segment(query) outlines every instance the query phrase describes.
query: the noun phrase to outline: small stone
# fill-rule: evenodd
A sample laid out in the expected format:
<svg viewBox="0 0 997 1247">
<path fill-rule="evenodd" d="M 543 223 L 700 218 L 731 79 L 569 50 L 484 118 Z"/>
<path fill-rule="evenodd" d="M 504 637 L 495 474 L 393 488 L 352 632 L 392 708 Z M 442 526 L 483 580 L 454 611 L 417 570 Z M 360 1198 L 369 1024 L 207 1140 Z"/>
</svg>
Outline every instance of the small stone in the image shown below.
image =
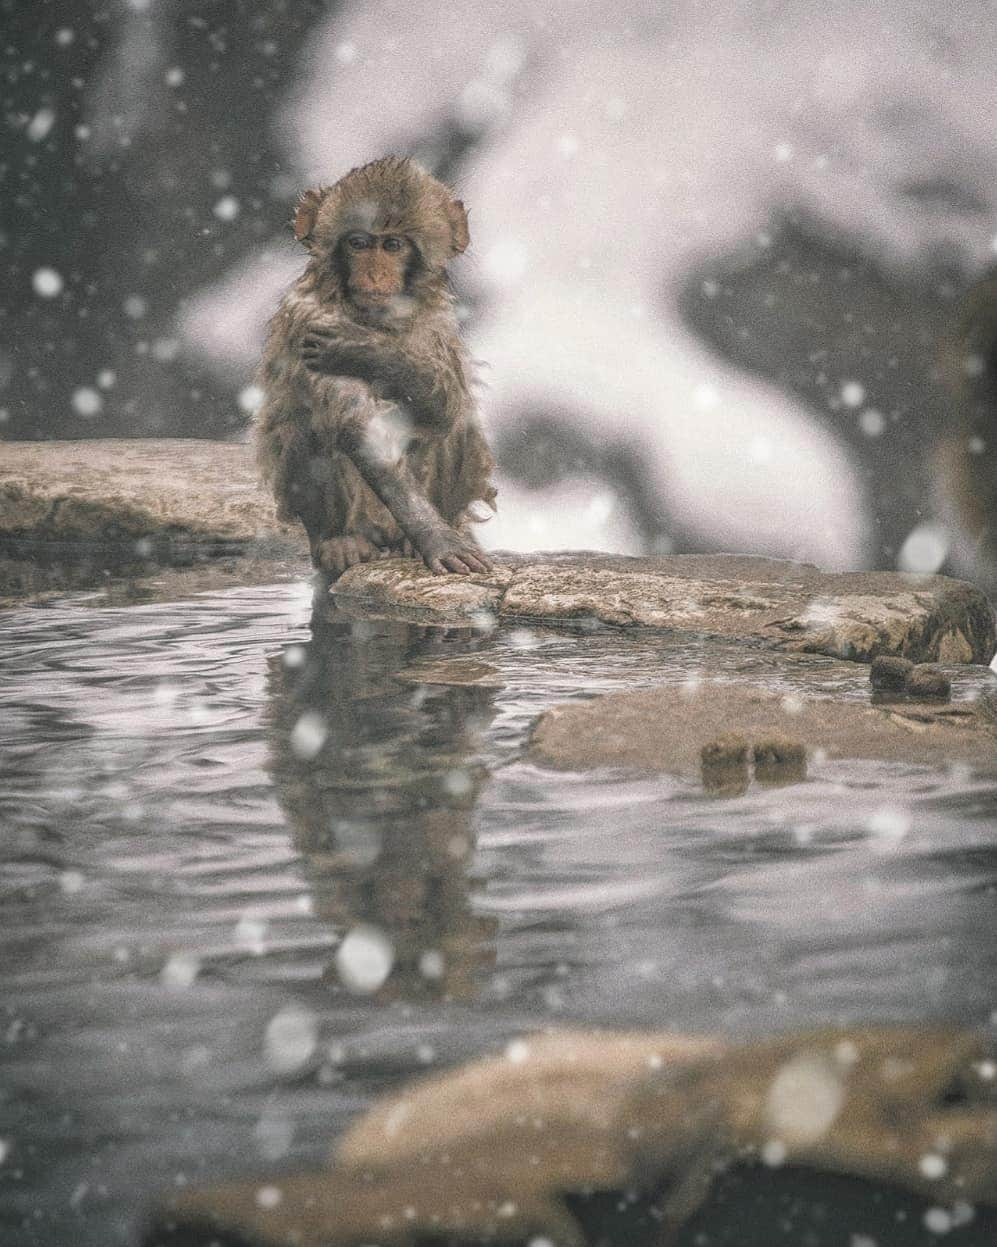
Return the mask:
<svg viewBox="0 0 997 1247">
<path fill-rule="evenodd" d="M 756 766 L 777 766 L 806 764 L 806 748 L 802 742 L 793 738 L 774 735 L 756 742 L 753 748 L 753 759 Z"/>
<path fill-rule="evenodd" d="M 701 773 L 704 790 L 714 796 L 728 797 L 741 795 L 747 790 L 750 780 L 748 765 L 749 746 L 745 738 L 734 733 L 726 733 L 718 736 L 703 746 L 701 752 Z"/>
<path fill-rule="evenodd" d="M 910 671 L 906 680 L 906 690 L 912 697 L 942 699 L 947 700 L 951 694 L 951 682 L 941 669 L 931 664 L 919 664 Z"/>
<path fill-rule="evenodd" d="M 704 767 L 734 767 L 746 765 L 749 747 L 746 739 L 735 733 L 725 733 L 718 736 L 703 746 L 701 752 L 701 759 Z"/>
<path fill-rule="evenodd" d="M 909 675 L 914 670 L 914 664 L 906 658 L 890 655 L 879 655 L 873 659 L 870 670 L 870 682 L 873 689 L 903 691 Z"/>
<path fill-rule="evenodd" d="M 807 754 L 805 745 L 795 738 L 777 735 L 772 735 L 755 742 L 753 749 L 756 779 L 763 783 L 778 784 L 798 782 L 806 777 Z"/>
</svg>

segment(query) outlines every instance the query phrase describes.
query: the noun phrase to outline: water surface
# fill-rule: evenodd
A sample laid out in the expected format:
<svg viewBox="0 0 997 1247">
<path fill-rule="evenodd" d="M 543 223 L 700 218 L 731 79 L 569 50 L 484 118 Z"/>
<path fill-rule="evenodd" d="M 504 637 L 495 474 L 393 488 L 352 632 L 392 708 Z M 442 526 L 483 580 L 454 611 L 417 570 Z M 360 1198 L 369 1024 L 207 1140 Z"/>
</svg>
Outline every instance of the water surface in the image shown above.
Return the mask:
<svg viewBox="0 0 997 1247">
<path fill-rule="evenodd" d="M 599 692 L 704 676 L 750 681 L 804 696 L 868 697 L 866 669 L 815 657 L 779 663 L 769 651 L 654 633 L 471 628 L 454 631 L 312 613 L 309 587 L 284 585 L 203 595 L 191 601 L 102 610 L 74 600 L 5 615 L 0 715 L 0 1243 L 107 1247 L 131 1241 L 144 1202 L 169 1185 L 318 1164 L 349 1117 L 407 1075 L 499 1047 L 515 1034 L 552 1023 L 651 1026 L 749 1035 L 828 1021 L 946 1020 L 996 1027 L 997 788 L 965 773 L 870 763 L 821 763 L 804 783 L 718 801 L 689 780 L 542 771 L 524 750 L 531 722 L 550 704 Z M 454 658 L 474 664 L 465 687 L 419 680 Z M 956 696 L 970 696 L 989 675 L 957 672 Z M 391 960 L 387 980 L 370 991 L 376 977 L 379 955 Z"/>
</svg>

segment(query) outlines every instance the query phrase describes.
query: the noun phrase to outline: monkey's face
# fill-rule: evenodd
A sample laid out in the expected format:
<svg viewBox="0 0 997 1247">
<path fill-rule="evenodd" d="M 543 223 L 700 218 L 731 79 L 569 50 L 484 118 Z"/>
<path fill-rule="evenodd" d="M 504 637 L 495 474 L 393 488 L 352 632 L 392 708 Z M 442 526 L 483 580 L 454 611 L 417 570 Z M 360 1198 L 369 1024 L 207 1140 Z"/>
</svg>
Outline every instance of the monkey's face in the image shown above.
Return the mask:
<svg viewBox="0 0 997 1247">
<path fill-rule="evenodd" d="M 404 316 L 410 302 L 407 289 L 417 256 L 414 246 L 407 238 L 399 234 L 352 231 L 340 239 L 339 254 L 344 280 L 344 289 L 350 303 L 367 319 L 392 319 Z"/>
</svg>

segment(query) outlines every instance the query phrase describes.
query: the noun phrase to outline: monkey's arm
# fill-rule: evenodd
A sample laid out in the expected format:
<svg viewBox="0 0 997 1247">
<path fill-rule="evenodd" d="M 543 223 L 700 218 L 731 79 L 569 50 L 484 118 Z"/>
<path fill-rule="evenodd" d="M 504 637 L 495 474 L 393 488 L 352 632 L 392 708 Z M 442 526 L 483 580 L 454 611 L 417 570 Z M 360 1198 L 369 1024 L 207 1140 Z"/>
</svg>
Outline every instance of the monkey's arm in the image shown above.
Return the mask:
<svg viewBox="0 0 997 1247">
<path fill-rule="evenodd" d="M 364 333 L 317 323 L 310 325 L 302 347 L 302 359 L 312 372 L 360 379 L 373 385 L 383 397 L 404 404 L 418 426 L 435 433 L 447 433 L 458 417 L 461 396 L 466 394 L 466 384 L 459 358 L 444 344 L 429 357 L 419 357 L 382 333 Z"/>
<path fill-rule="evenodd" d="M 379 414 L 357 414 L 343 423 L 338 440 L 339 447 L 353 462 L 363 479 L 392 514 L 400 527 L 418 551 L 431 571 L 438 574 L 450 572 L 459 574 L 486 573 L 491 570 L 491 562 L 482 550 L 462 536 L 446 522 L 420 490 L 403 454 L 399 455 L 390 430 L 383 428 Z"/>
</svg>

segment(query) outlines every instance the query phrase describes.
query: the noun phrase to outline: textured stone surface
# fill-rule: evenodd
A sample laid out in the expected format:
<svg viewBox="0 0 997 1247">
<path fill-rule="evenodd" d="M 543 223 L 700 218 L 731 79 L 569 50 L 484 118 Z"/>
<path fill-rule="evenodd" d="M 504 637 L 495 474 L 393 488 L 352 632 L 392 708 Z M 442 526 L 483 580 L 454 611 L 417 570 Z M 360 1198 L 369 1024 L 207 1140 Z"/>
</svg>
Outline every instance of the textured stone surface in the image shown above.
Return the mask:
<svg viewBox="0 0 997 1247">
<path fill-rule="evenodd" d="M 889 1247 L 922 1247 L 921 1227 L 927 1208 L 963 1206 L 972 1235 L 953 1234 L 953 1241 L 977 1247 L 994 1242 L 997 1160 L 992 1087 L 984 1072 L 993 1062 L 993 1040 L 951 1027 L 833 1027 L 733 1045 L 712 1036 L 557 1030 L 515 1041 L 504 1053 L 412 1083 L 353 1123 L 335 1148 L 333 1165 L 324 1169 L 169 1190 L 155 1213 L 144 1247 L 190 1247 L 250 1243 L 265 1247 L 414 1247 L 418 1244 L 613 1244 L 619 1247 L 770 1247 L 774 1243 L 857 1244 L 860 1239 Z M 770 1179 L 779 1183 L 767 1207 L 758 1196 Z M 945 1155 L 940 1173 L 925 1167 L 925 1155 Z M 746 1181 L 732 1188 L 726 1175 L 743 1166 Z M 956 1105 L 945 1097 L 954 1086 L 962 1093 Z M 620 1214 L 607 1223 L 606 1207 Z"/>
<path fill-rule="evenodd" d="M 827 574 L 810 565 L 733 555 L 626 558 L 593 554 L 501 556 L 489 576 L 435 577 L 416 561 L 396 559 L 353 567 L 332 587 L 336 597 L 379 612 L 432 621 L 462 621 L 479 614 L 548 622 L 571 621 L 626 627 L 650 627 L 762 640 L 786 648 L 868 662 L 878 654 L 899 654 L 917 662 L 989 662 L 996 647 L 993 611 L 984 595 L 969 585 L 942 577 L 915 577 L 894 573 Z M 250 445 L 192 440 L 165 439 L 3 444 L 0 477 L 0 553 L 58 569 L 45 587 L 58 587 L 60 566 L 89 564 L 94 576 L 117 573 L 131 561 L 155 565 L 198 562 L 238 552 L 253 557 L 299 558 L 307 571 L 307 549 L 301 527 L 278 523 L 271 495 L 259 480 Z M 0 590 L 18 596 L 21 577 L 10 587 Z M 67 587 L 87 581 L 67 574 Z"/>
<path fill-rule="evenodd" d="M 486 611 L 491 618 L 497 616 L 502 596 L 513 575 L 513 568 L 505 562 L 497 563 L 489 576 L 436 576 L 423 565 L 411 559 L 383 559 L 348 569 L 332 586 L 331 591 L 337 602 L 357 601 L 374 610 L 416 618 L 462 621 L 466 623 L 477 614 Z"/>
<path fill-rule="evenodd" d="M 702 749 L 724 734 L 735 733 L 754 747 L 774 737 L 800 742 L 812 757 L 818 750 L 831 759 L 873 759 L 939 766 L 963 764 L 981 773 L 997 774 L 997 726 L 984 703 L 969 701 L 947 704 L 918 702 L 876 704 L 849 699 L 782 697 L 757 687 L 707 682 L 611 694 L 552 708 L 540 718 L 533 732 L 533 755 L 538 762 L 561 769 L 578 770 L 609 766 L 696 776 L 700 771 Z"/>
<path fill-rule="evenodd" d="M 350 569 L 332 588 L 338 600 L 356 599 L 382 610 L 427 611 L 437 617 L 457 619 L 486 609 L 501 617 L 540 621 L 591 621 L 616 626 L 665 628 L 730 637 L 756 638 L 787 649 L 868 662 L 878 654 L 899 654 L 914 661 L 989 662 L 995 650 L 994 615 L 987 598 L 972 586 L 944 577 L 914 577 L 896 573 L 827 574 L 812 566 L 767 559 L 725 555 L 638 559 L 589 554 L 501 557 L 489 577 L 434 577 L 417 563 L 391 559 Z"/>
<path fill-rule="evenodd" d="M 271 495 L 259 479 L 251 445 L 186 439 L 129 440 L 119 439 L 74 442 L 4 443 L 0 457 L 0 540 L 18 539 L 48 543 L 158 541 L 274 546 L 284 553 L 293 548 L 308 553 L 301 529 L 278 523 Z"/>
</svg>

